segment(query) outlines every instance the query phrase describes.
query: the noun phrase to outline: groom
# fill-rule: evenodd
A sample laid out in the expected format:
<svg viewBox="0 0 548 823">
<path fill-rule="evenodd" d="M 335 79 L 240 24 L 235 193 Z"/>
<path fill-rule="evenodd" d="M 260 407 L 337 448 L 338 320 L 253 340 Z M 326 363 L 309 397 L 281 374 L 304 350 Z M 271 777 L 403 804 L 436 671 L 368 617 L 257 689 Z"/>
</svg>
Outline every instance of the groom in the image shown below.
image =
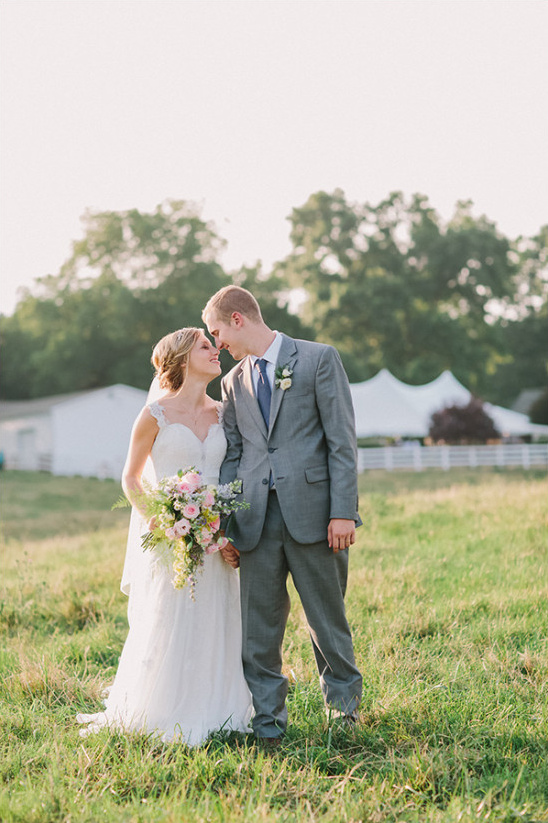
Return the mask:
<svg viewBox="0 0 548 823">
<path fill-rule="evenodd" d="M 220 477 L 223 484 L 237 477 L 243 481 L 242 493 L 250 508 L 238 512 L 230 535 L 234 547 L 228 560 L 240 564 L 244 673 L 253 697 L 255 712 L 253 724 L 256 737 L 269 739 L 271 745 L 279 741 L 287 726 L 287 679 L 282 673 L 282 644 L 290 606 L 286 583 L 290 572 L 306 615 L 328 714 L 354 723 L 361 697 L 362 679 L 356 665 L 344 604 L 348 566 L 348 547 L 355 542 L 355 527 L 361 523 L 357 509 L 356 441 L 350 388 L 337 351 L 328 345 L 293 339 L 270 329 L 263 321 L 259 306 L 252 294 L 241 287 L 227 286 L 210 298 L 201 316 L 219 349 L 225 348 L 239 362 L 223 380 L 224 423 L 228 446 Z"/>
</svg>

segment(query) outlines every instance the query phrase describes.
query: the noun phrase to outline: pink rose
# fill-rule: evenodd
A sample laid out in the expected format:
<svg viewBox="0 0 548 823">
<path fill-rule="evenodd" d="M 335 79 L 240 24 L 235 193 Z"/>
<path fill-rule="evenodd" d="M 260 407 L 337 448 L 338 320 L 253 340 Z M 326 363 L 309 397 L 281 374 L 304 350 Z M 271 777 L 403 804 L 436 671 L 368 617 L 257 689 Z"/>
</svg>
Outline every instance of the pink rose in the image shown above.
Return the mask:
<svg viewBox="0 0 548 823">
<path fill-rule="evenodd" d="M 178 489 L 182 492 L 187 492 L 191 493 L 197 490 L 201 484 L 201 478 L 199 474 L 194 472 L 187 472 L 181 479 L 178 485 Z"/>
<path fill-rule="evenodd" d="M 213 493 L 212 492 L 208 490 L 205 494 L 203 500 L 203 506 L 207 508 L 208 508 L 214 505 L 215 501 L 215 497 Z"/>
<path fill-rule="evenodd" d="M 225 548 L 228 544 L 229 542 L 228 538 L 224 537 L 219 537 L 217 541 L 218 545 L 218 548 L 221 549 Z"/>
<path fill-rule="evenodd" d="M 200 544 L 204 547 L 208 546 L 212 542 L 213 538 L 213 534 L 207 529 L 202 529 L 200 533 Z"/>
<path fill-rule="evenodd" d="M 208 555 L 212 554 L 220 549 L 220 547 L 218 543 L 214 542 L 209 545 L 209 546 L 205 547 L 205 553 Z"/>
<path fill-rule="evenodd" d="M 184 517 L 190 520 L 195 519 L 198 515 L 200 511 L 199 506 L 193 503 L 188 503 L 183 509 L 182 513 Z"/>
<path fill-rule="evenodd" d="M 170 527 L 166 529 L 165 530 L 165 534 L 168 539 L 172 540 L 176 538 L 176 534 L 175 529 L 174 527 Z"/>
<path fill-rule="evenodd" d="M 173 530 L 178 538 L 187 535 L 190 531 L 191 525 L 187 519 L 181 519 L 174 525 Z"/>
<path fill-rule="evenodd" d="M 218 515 L 215 519 L 208 524 L 208 528 L 214 533 L 218 531 L 220 527 L 220 518 Z"/>
</svg>

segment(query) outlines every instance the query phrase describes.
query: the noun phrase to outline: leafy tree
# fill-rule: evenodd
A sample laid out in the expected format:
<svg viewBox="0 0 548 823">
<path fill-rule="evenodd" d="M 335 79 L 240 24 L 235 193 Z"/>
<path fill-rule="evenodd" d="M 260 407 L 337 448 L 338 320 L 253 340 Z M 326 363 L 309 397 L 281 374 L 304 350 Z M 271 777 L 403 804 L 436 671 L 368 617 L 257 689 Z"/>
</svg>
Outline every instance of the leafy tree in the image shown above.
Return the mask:
<svg viewBox="0 0 548 823">
<path fill-rule="evenodd" d="M 2 367 L 0 389 L 2 398 L 18 398 L 25 399 L 32 396 L 32 386 L 35 373 L 32 364 L 32 358 L 37 345 L 34 338 L 21 319 L 18 309 L 14 316 L 1 317 L 0 336 L 0 347 L 2 351 Z"/>
<path fill-rule="evenodd" d="M 321 191 L 311 196 L 303 207 L 292 211 L 292 253 L 276 267 L 279 280 L 301 290 L 306 298 L 300 313 L 313 338 L 334 344 L 340 351 L 351 380 L 364 380 L 385 366 L 408 383 L 425 383 L 447 368 L 476 393 L 488 394 L 493 401 L 510 406 L 523 386 L 544 384 L 548 370 L 546 343 L 548 331 L 548 226 L 542 227 L 536 236 L 509 242 L 485 216 L 473 217 L 471 200 L 457 203 L 452 219 L 446 225 L 422 194 L 407 199 L 397 191 L 376 206 L 348 203 L 341 189 L 329 194 Z"/>
<path fill-rule="evenodd" d="M 467 405 L 452 405 L 432 414 L 429 432 L 430 438 L 437 443 L 456 444 L 475 444 L 484 443 L 489 440 L 498 439 L 500 435 L 492 419 L 486 412 L 481 401 L 473 396 Z"/>
<path fill-rule="evenodd" d="M 1 390 L 4 398 L 27 398 L 88 389 L 120 382 L 143 388 L 148 388 L 152 374 L 150 359 L 153 346 L 164 334 L 184 326 L 202 326 L 201 312 L 209 297 L 221 287 L 233 282 L 216 260 L 223 243 L 210 225 L 203 222 L 192 207 L 181 201 L 168 201 L 148 215 L 137 211 L 87 213 L 84 219 L 85 237 L 73 244 L 73 251 L 58 275 L 39 279 L 33 292 L 27 291 L 12 317 L 2 319 L 2 337 L 4 364 Z M 266 279 L 259 268 L 246 268 L 235 274 L 235 279 L 250 288 L 260 300 L 266 320 L 273 326 L 300 336 L 307 333 L 298 317 L 287 312 L 288 296 L 278 293 L 279 281 Z M 220 396 L 220 383 L 219 379 L 210 386 L 212 396 Z M 227 356 L 222 357 L 224 371 L 233 366 L 233 361 Z"/>
<path fill-rule="evenodd" d="M 494 401 L 503 405 L 511 405 L 522 388 L 529 386 L 541 386 L 546 383 L 548 375 L 548 354 L 546 344 L 548 337 L 548 226 L 544 226 L 534 238 L 519 238 L 513 245 L 510 254 L 515 266 L 511 294 L 496 306 L 499 316 L 496 323 L 500 341 L 501 360 L 495 371 L 485 377 L 485 391 Z"/>
<path fill-rule="evenodd" d="M 150 355 L 150 347 L 139 333 L 138 324 L 139 304 L 136 295 L 110 273 L 104 273 L 78 290 L 63 291 L 57 298 L 39 299 L 29 294 L 20 302 L 14 315 L 4 320 L 3 341 L 4 347 L 3 396 L 20 398 L 35 397 L 88 389 L 119 382 L 142 386 L 150 376 L 150 367 L 146 365 Z M 22 364 L 16 354 L 19 341 L 23 341 L 27 351 Z"/>
<path fill-rule="evenodd" d="M 548 224 L 541 227 L 537 235 L 531 238 L 519 237 L 512 245 L 510 256 L 515 266 L 515 274 L 513 278 L 513 290 L 502 300 L 502 315 L 508 319 L 518 321 L 534 313 L 538 313 L 548 301 Z"/>
<path fill-rule="evenodd" d="M 181 200 L 167 200 L 149 214 L 133 209 L 117 212 L 86 212 L 83 219 L 84 237 L 73 244 L 73 253 L 61 270 L 59 280 L 78 288 L 78 281 L 85 277 L 92 278 L 108 270 L 132 289 L 143 290 L 157 287 L 170 279 L 187 281 L 197 273 L 210 279 L 225 278 L 216 258 L 226 243 L 217 234 L 213 226 L 203 221 L 194 205 Z"/>
<path fill-rule="evenodd" d="M 258 297 L 267 324 L 295 336 L 320 340 L 338 347 L 351 382 L 366 379 L 385 366 L 406 383 L 425 383 L 447 368 L 476 393 L 509 406 L 522 387 L 546 383 L 545 339 L 548 328 L 548 227 L 543 227 L 535 237 L 509 242 L 486 217 L 474 218 L 470 202 L 457 203 L 453 218 L 445 224 L 423 195 L 406 198 L 397 191 L 377 205 L 349 203 L 341 190 L 314 193 L 291 216 L 293 251 L 266 277 L 258 264 L 227 275 L 217 260 L 224 243 L 211 224 L 204 222 L 193 205 L 180 200 L 167 201 L 148 214 L 134 209 L 118 212 L 88 212 L 84 217 L 84 234 L 57 275 L 41 278 L 19 303 L 13 317 L 2 318 L 1 334 L 4 358 L 1 389 L 3 397 L 31 397 L 122 382 L 146 388 L 151 377 L 150 354 L 154 343 L 165 333 L 182 326 L 201 325 L 202 306 L 217 289 L 233 281 L 248 288 Z M 289 309 L 295 293 L 304 298 L 298 315 Z M 224 371 L 233 365 L 229 357 L 222 357 Z M 211 389 L 218 396 L 218 382 Z"/>
<path fill-rule="evenodd" d="M 120 381 L 143 388 L 149 385 L 152 372 L 150 358 L 153 345 L 163 335 L 182 326 L 201 325 L 201 310 L 210 295 L 230 280 L 216 259 L 223 243 L 210 225 L 203 222 L 193 207 L 181 201 L 167 201 L 149 215 L 137 211 L 88 213 L 84 217 L 84 237 L 73 244 L 73 251 L 58 275 L 39 279 L 32 294 L 29 290 L 18 305 L 14 315 L 3 322 L 4 361 L 9 364 L 3 373 L 2 392 L 3 397 L 33 397 L 92 388 Z M 18 368 L 18 349 L 26 352 L 24 368 Z"/>
<path fill-rule="evenodd" d="M 496 323 L 500 341 L 500 361 L 493 372 L 485 376 L 483 381 L 484 393 L 492 402 L 505 406 L 511 406 L 523 388 L 545 385 L 548 375 L 548 352 L 546 342 L 548 338 L 548 303 L 544 303 L 539 310 L 530 310 L 523 319 L 511 321 L 503 318 Z"/>
<path fill-rule="evenodd" d="M 278 272 L 294 289 L 301 288 L 306 298 L 302 310 L 303 320 L 314 329 L 317 338 L 337 346 L 350 365 L 351 379 L 364 380 L 384 366 L 407 382 L 424 382 L 437 376 L 444 369 L 452 369 L 459 379 L 476 389 L 484 369 L 494 369 L 499 359 L 499 329 L 487 323 L 494 301 L 507 295 L 516 266 L 509 258 L 509 243 L 486 218 L 472 218 L 470 203 L 458 203 L 454 217 L 446 227 L 423 195 L 415 195 L 408 201 L 398 191 L 376 206 L 348 203 L 341 189 L 332 194 L 317 192 L 300 208 L 294 209 L 291 218 L 293 251 L 278 267 Z"/>
</svg>

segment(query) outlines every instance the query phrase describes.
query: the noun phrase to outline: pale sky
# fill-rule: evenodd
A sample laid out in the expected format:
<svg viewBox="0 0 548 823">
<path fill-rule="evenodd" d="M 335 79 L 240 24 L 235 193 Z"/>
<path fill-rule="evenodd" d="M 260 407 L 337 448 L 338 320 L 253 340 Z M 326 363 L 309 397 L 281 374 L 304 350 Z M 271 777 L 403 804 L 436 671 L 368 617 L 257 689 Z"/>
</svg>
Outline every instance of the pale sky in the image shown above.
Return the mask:
<svg viewBox="0 0 548 823">
<path fill-rule="evenodd" d="M 487 214 L 507 236 L 532 235 L 548 220 L 548 48 L 548 2 L 541 0 L 88 0 L 3 0 L 0 11 L 2 67 L 1 269 L 0 311 L 12 313 L 18 288 L 47 273 L 56 274 L 82 232 L 80 218 L 86 210 L 153 209 L 168 197 L 194 201 L 229 244 L 221 261 L 228 270 L 262 259 L 266 270 L 290 251 L 288 215 L 315 191 L 342 188 L 350 201 L 376 203 L 395 190 L 424 193 L 444 218 L 449 218 L 458 199 L 473 199 L 475 214 Z"/>
</svg>

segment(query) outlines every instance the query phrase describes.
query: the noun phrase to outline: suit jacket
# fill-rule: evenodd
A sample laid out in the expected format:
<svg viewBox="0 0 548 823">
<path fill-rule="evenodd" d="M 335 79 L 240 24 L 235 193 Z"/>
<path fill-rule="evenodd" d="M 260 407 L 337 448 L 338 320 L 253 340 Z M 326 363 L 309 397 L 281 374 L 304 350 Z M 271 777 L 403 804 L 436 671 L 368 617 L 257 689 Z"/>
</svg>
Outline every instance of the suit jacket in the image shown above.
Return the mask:
<svg viewBox="0 0 548 823">
<path fill-rule="evenodd" d="M 237 478 L 242 481 L 242 496 L 250 505 L 250 509 L 238 511 L 227 534 L 240 551 L 253 550 L 260 539 L 268 501 L 270 473 L 273 478 L 285 523 L 292 537 L 299 543 L 308 544 L 326 539 L 329 520 L 333 518 L 353 519 L 359 524 L 357 485 L 357 448 L 353 408 L 348 381 L 337 351 L 331 346 L 295 339 L 283 335 L 277 365 L 292 369 L 291 386 L 285 390 L 273 386 L 269 428 L 265 425 L 254 390 L 250 357 L 245 357 L 222 380 L 225 431 L 228 443 L 226 456 L 221 468 L 220 479 L 223 484 Z"/>
</svg>

